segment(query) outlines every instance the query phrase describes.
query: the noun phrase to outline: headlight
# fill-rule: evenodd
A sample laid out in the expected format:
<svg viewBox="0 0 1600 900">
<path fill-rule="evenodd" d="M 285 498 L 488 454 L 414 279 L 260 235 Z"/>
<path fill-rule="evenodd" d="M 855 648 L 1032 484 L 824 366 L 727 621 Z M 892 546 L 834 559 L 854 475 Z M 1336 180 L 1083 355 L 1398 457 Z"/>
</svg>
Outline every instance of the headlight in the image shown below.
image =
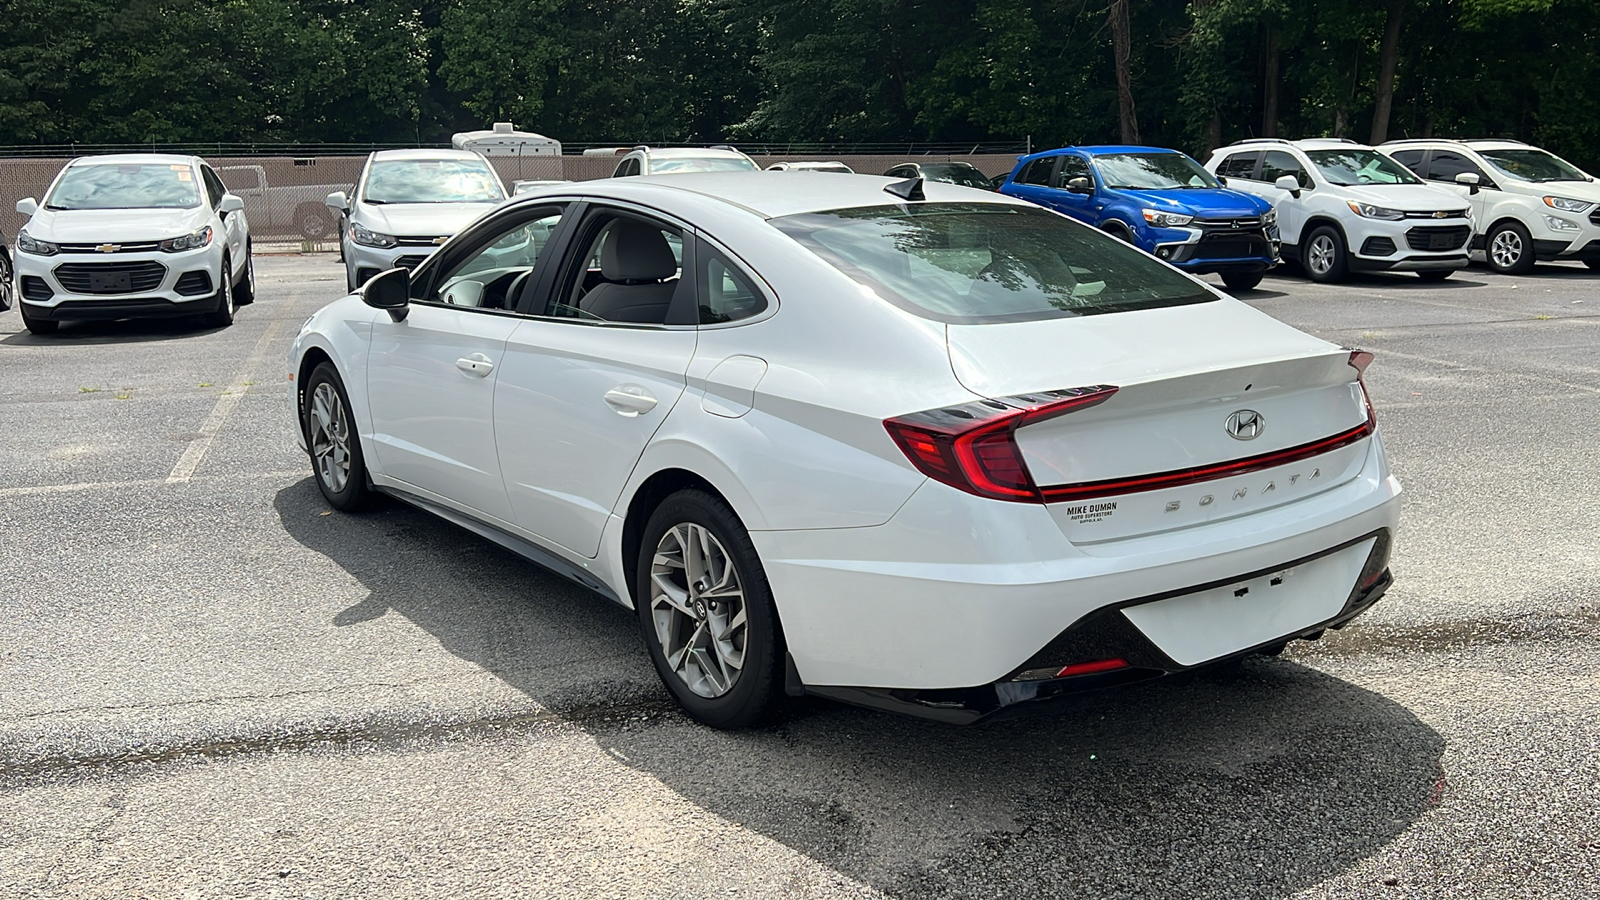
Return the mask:
<svg viewBox="0 0 1600 900">
<path fill-rule="evenodd" d="M 1376 206 L 1371 204 L 1352 201 L 1348 201 L 1348 206 L 1353 212 L 1362 217 L 1385 220 L 1401 220 L 1405 218 L 1404 212 L 1400 210 Z"/>
<path fill-rule="evenodd" d="M 17 233 L 15 245 L 19 251 L 34 255 L 47 256 L 56 255 L 59 251 L 59 247 L 56 243 L 33 239 L 24 229 Z"/>
<path fill-rule="evenodd" d="M 171 253 L 180 252 L 201 248 L 210 244 L 214 233 L 210 226 L 206 226 L 191 234 L 172 239 L 161 241 L 159 246 L 162 251 Z"/>
<path fill-rule="evenodd" d="M 1180 227 L 1190 224 L 1193 220 L 1193 216 L 1166 212 L 1150 209 L 1142 210 L 1143 216 L 1148 223 L 1156 227 Z"/>
<path fill-rule="evenodd" d="M 1546 224 L 1550 229 L 1560 231 L 1575 231 L 1580 229 L 1579 225 L 1568 220 L 1558 217 L 1544 214 L 1543 218 Z"/>
<path fill-rule="evenodd" d="M 390 248 L 396 246 L 398 240 L 394 236 L 371 231 L 358 223 L 351 223 L 350 228 L 351 239 L 358 244 L 378 248 Z"/>
<path fill-rule="evenodd" d="M 1574 199 L 1551 196 L 1542 197 L 1545 204 L 1555 209 L 1575 213 L 1582 213 L 1595 204 L 1590 202 Z"/>
<path fill-rule="evenodd" d="M 1261 218 L 1263 226 L 1270 226 L 1275 225 L 1277 216 L 1274 208 L 1264 213 Z"/>
</svg>

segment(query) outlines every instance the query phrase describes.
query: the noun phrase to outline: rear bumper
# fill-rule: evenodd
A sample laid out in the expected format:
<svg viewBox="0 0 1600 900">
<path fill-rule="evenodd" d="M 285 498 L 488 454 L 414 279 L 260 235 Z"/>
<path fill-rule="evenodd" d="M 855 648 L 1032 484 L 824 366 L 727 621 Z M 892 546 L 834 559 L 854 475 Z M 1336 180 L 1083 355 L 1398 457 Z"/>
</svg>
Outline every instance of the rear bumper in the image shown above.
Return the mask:
<svg viewBox="0 0 1600 900">
<path fill-rule="evenodd" d="M 1315 558 L 1380 532 L 1392 534 L 1397 524 L 1400 486 L 1389 474 L 1377 439 L 1372 439 L 1358 476 L 1316 495 L 1238 517 L 1161 533 L 1079 546 L 1071 543 L 1046 506 L 983 500 L 935 483 L 925 484 L 888 523 L 876 527 L 752 533 L 772 588 L 799 680 L 811 691 L 864 703 L 868 693 L 975 689 L 1008 680 L 1061 634 L 1095 614 L 1205 590 Z M 1150 640 L 1166 660 L 1146 676 L 1199 665 L 1325 627 L 1341 613 L 1340 603 L 1355 582 L 1354 577 L 1329 601 L 1265 637 L 1242 624 L 1232 644 L 1226 634 L 1199 647 L 1149 631 Z"/>
<path fill-rule="evenodd" d="M 1299 567 L 1344 550 L 1371 545 L 1362 574 L 1335 615 L 1205 661 L 1187 665 L 1174 660 L 1129 620 L 1127 613 L 1174 597 L 1142 598 L 1094 612 L 1062 632 L 1006 679 L 973 688 L 936 690 L 904 690 L 840 687 L 808 687 L 808 692 L 845 702 L 955 724 L 964 724 L 1036 710 L 1057 700 L 1088 691 L 1134 683 L 1197 669 L 1255 652 L 1277 650 L 1285 640 L 1319 638 L 1328 629 L 1339 629 L 1379 601 L 1393 582 L 1389 567 L 1390 533 L 1384 529 L 1307 560 L 1299 560 L 1265 571 L 1242 576 L 1228 585 L 1271 576 L 1274 572 Z M 1078 663 L 1108 660 L 1126 663 L 1124 667 L 1065 677 L 1030 677 L 1030 673 L 1045 672 Z"/>
</svg>

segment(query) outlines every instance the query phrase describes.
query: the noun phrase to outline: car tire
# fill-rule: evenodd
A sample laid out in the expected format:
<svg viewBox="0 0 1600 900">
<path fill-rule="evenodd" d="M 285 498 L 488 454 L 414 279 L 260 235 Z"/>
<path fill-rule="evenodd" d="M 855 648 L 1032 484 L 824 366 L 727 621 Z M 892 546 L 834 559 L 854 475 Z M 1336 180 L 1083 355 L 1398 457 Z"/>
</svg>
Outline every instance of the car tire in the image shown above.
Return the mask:
<svg viewBox="0 0 1600 900">
<path fill-rule="evenodd" d="M 1434 270 L 1423 270 L 1416 273 L 1419 279 L 1425 282 L 1441 282 L 1452 276 L 1456 270 L 1452 269 L 1436 269 Z"/>
<path fill-rule="evenodd" d="M 719 729 L 740 729 L 765 721 L 776 713 L 782 700 L 784 646 L 768 582 L 746 528 L 723 500 L 703 490 L 687 489 L 666 497 L 650 516 L 644 528 L 636 569 L 637 607 L 641 633 L 660 678 L 683 710 L 698 722 Z"/>
<path fill-rule="evenodd" d="M 327 238 L 334 230 L 334 221 L 324 205 L 308 202 L 300 205 L 295 212 L 295 225 L 301 236 L 314 241 Z"/>
<path fill-rule="evenodd" d="M 1247 291 L 1256 288 L 1264 278 L 1264 272 L 1228 272 L 1222 274 L 1222 279 L 1225 285 L 1232 291 Z"/>
<path fill-rule="evenodd" d="M 372 493 L 367 484 L 367 472 L 358 432 L 354 426 L 349 399 L 336 368 L 328 361 L 314 367 L 303 388 L 301 418 L 314 476 L 320 491 L 332 507 L 343 512 L 353 512 L 368 504 Z"/>
<path fill-rule="evenodd" d="M 1330 226 L 1322 226 L 1312 231 L 1306 242 L 1302 256 L 1304 268 L 1311 280 L 1322 283 L 1336 283 L 1346 279 L 1348 272 L 1348 252 L 1343 238 L 1339 231 Z"/>
<path fill-rule="evenodd" d="M 219 328 L 232 326 L 235 318 L 236 307 L 230 259 L 224 254 L 218 280 L 220 286 L 215 295 L 217 308 L 204 316 L 205 324 L 210 327 Z"/>
<path fill-rule="evenodd" d="M 1526 274 L 1534 268 L 1536 257 L 1530 233 L 1520 222 L 1508 221 L 1496 225 L 1486 237 L 1484 247 L 1485 258 L 1491 268 L 1498 273 L 1512 275 Z"/>
<path fill-rule="evenodd" d="M 1124 242 L 1131 245 L 1135 243 L 1133 234 L 1129 228 L 1118 220 L 1112 220 L 1102 225 L 1102 230 L 1114 237 Z"/>
<path fill-rule="evenodd" d="M 1600 258 L 1585 258 L 1583 261 L 1586 266 L 1592 270 L 1600 271 Z"/>
<path fill-rule="evenodd" d="M 247 305 L 255 302 L 256 292 L 252 245 L 248 240 L 245 247 L 246 261 L 245 272 L 236 285 L 234 294 L 236 305 Z"/>
<path fill-rule="evenodd" d="M 18 306 L 24 325 L 29 332 L 35 335 L 52 335 L 58 331 L 60 323 L 55 320 L 33 318 L 29 313 L 27 303 L 19 303 Z"/>
<path fill-rule="evenodd" d="M 9 254 L 4 247 L 0 245 L 0 312 L 9 310 L 14 303 L 14 275 L 12 263 Z"/>
</svg>

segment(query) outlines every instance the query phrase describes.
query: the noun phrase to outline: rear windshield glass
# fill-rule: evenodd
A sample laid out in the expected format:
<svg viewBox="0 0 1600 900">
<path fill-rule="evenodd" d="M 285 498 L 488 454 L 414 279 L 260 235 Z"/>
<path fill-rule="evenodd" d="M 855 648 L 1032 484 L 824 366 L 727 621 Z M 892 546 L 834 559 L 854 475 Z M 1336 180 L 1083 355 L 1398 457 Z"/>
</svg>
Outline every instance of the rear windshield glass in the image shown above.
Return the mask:
<svg viewBox="0 0 1600 900">
<path fill-rule="evenodd" d="M 993 190 L 989 178 L 976 168 L 968 164 L 959 163 L 957 164 L 925 164 L 921 166 L 922 176 L 929 181 L 948 183 L 988 190 Z"/>
<path fill-rule="evenodd" d="M 363 199 L 369 203 L 417 203 L 498 202 L 506 197 L 496 176 L 485 163 L 468 159 L 440 159 L 436 160 L 398 160 L 376 161 L 371 166 L 364 189 Z"/>
<path fill-rule="evenodd" d="M 68 167 L 46 201 L 46 208 L 62 210 L 178 208 L 193 208 L 200 205 L 201 199 L 194 171 L 190 164 L 91 164 Z"/>
<path fill-rule="evenodd" d="M 1208 301 L 1216 297 L 1189 278 L 1115 238 L 1042 209 L 998 204 L 929 203 L 839 210 L 775 218 L 770 223 L 885 300 L 919 315 L 950 323 L 1007 322 L 1118 312 Z"/>
</svg>

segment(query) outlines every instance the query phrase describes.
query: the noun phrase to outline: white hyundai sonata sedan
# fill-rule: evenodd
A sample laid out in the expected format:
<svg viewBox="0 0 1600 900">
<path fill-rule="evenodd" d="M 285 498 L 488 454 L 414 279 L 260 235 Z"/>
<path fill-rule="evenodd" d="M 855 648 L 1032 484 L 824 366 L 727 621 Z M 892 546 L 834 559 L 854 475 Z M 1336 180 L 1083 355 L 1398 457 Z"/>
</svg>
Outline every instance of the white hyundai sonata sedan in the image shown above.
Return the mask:
<svg viewBox="0 0 1600 900">
<path fill-rule="evenodd" d="M 16 210 L 30 219 L 17 235 L 15 265 L 23 324 L 34 334 L 50 334 L 67 320 L 202 315 L 211 327 L 231 326 L 237 306 L 254 301 L 254 277 L 249 226 L 241 198 L 228 192 L 214 170 L 198 157 L 157 154 L 120 154 L 74 159 L 59 172 L 41 204 L 31 197 L 17 202 Z"/>
<path fill-rule="evenodd" d="M 461 232 L 415 272 L 392 269 L 307 320 L 288 358 L 296 425 L 322 492 L 336 509 L 354 510 L 374 491 L 396 496 L 518 552 L 637 612 L 645 642 L 664 683 L 689 715 L 718 728 L 750 725 L 801 692 L 962 723 L 1080 689 L 1146 679 L 1281 646 L 1348 622 L 1384 594 L 1399 502 L 1361 376 L 1371 356 L 1303 334 L 1108 236 L 1026 202 L 952 185 L 862 176 L 819 179 L 755 172 L 606 180 L 553 186 L 498 208 Z"/>
</svg>

